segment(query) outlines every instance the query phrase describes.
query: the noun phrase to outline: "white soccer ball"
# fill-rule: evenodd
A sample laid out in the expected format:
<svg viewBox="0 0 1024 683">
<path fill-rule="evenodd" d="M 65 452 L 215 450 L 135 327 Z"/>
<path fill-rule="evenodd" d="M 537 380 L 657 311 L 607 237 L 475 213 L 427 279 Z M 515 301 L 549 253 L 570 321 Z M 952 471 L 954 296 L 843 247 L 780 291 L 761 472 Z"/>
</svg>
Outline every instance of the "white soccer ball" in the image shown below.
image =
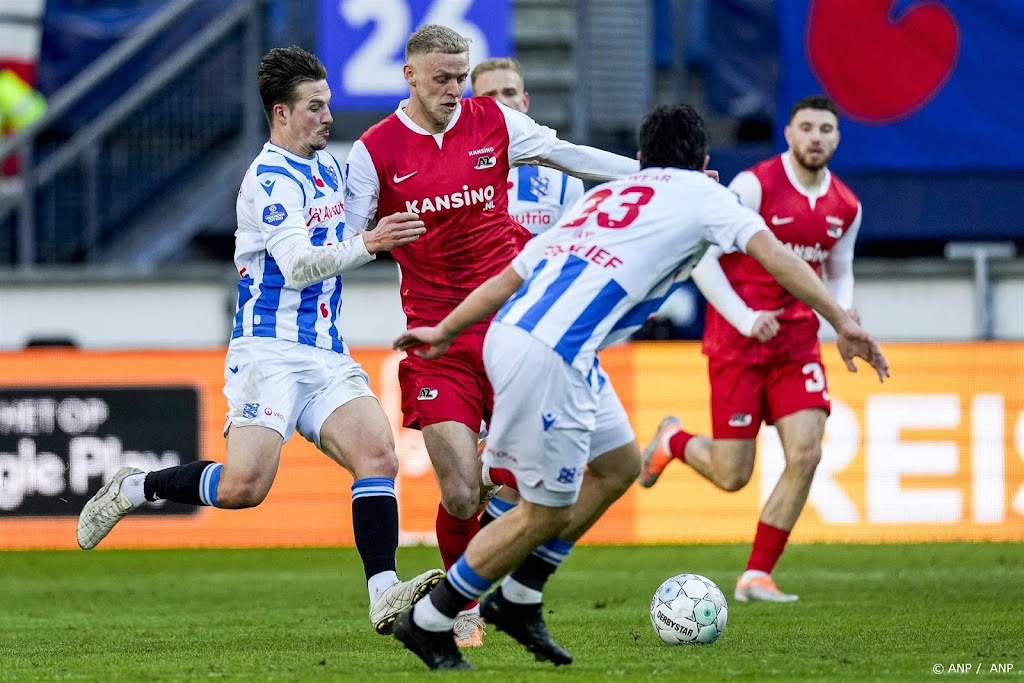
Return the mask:
<svg viewBox="0 0 1024 683">
<path fill-rule="evenodd" d="M 650 608 L 651 623 L 658 637 L 667 644 L 709 644 L 718 639 L 726 627 L 728 615 L 728 608 L 725 596 L 715 583 L 703 576 L 695 574 L 682 574 L 672 577 L 662 583 L 653 596 Z"/>
</svg>

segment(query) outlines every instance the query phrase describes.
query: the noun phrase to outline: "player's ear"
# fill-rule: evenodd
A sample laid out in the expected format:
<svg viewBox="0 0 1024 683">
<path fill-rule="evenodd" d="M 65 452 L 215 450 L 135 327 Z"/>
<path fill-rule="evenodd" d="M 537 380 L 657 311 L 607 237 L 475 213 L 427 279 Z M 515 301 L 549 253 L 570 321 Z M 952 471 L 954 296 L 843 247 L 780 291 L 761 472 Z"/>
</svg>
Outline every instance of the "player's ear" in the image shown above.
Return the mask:
<svg viewBox="0 0 1024 683">
<path fill-rule="evenodd" d="M 411 86 L 415 86 L 415 71 L 412 65 L 408 63 L 406 63 L 403 68 L 403 75 L 407 83 Z"/>
<path fill-rule="evenodd" d="M 524 92 L 523 98 L 524 112 L 525 113 L 528 111 L 530 103 L 530 96 L 528 92 Z"/>
<path fill-rule="evenodd" d="M 706 172 L 710 158 L 709 154 L 705 156 L 702 166 L 700 170 L 703 172 Z"/>
<path fill-rule="evenodd" d="M 272 118 L 276 126 L 283 126 L 287 124 L 287 114 L 289 111 L 289 107 L 283 103 L 276 103 L 272 109 Z"/>
</svg>

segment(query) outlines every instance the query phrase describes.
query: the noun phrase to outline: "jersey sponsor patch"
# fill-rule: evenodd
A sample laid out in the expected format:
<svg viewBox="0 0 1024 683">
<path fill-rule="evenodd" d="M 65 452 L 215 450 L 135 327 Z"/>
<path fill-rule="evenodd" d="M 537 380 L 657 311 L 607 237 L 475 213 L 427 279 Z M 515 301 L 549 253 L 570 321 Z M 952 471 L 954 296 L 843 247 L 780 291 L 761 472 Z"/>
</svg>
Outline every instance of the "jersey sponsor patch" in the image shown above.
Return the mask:
<svg viewBox="0 0 1024 683">
<path fill-rule="evenodd" d="M 491 155 L 486 155 L 478 158 L 475 167 L 476 170 L 488 169 L 496 166 L 496 157 Z"/>
<path fill-rule="evenodd" d="M 263 209 L 263 222 L 275 226 L 281 224 L 288 216 L 287 212 L 282 205 L 275 204 L 271 204 Z"/>
<path fill-rule="evenodd" d="M 432 400 L 436 399 L 439 393 L 437 389 L 431 388 L 421 388 L 416 399 L 421 401 L 428 400 Z"/>
<path fill-rule="evenodd" d="M 728 420 L 728 426 L 736 428 L 749 427 L 752 423 L 752 415 L 747 413 L 736 413 Z"/>
</svg>

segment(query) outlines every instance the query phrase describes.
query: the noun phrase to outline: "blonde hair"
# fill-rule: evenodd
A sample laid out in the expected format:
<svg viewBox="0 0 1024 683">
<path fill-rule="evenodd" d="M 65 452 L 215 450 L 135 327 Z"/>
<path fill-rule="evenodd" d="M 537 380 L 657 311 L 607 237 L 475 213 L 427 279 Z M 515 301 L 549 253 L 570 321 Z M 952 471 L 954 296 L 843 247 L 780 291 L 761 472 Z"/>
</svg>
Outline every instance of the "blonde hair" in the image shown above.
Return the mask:
<svg viewBox="0 0 1024 683">
<path fill-rule="evenodd" d="M 502 57 L 504 58 L 493 58 L 480 62 L 472 71 L 470 77 L 471 84 L 475 84 L 475 82 L 480 75 L 490 72 L 500 70 L 507 70 L 515 72 L 520 78 L 521 82 L 524 82 L 524 73 L 521 65 L 515 58 Z"/>
<path fill-rule="evenodd" d="M 415 31 L 407 41 L 405 52 L 406 62 L 414 55 L 427 54 L 434 52 L 439 52 L 447 54 L 459 54 L 469 51 L 469 40 L 449 27 L 437 24 L 426 24 Z"/>
</svg>

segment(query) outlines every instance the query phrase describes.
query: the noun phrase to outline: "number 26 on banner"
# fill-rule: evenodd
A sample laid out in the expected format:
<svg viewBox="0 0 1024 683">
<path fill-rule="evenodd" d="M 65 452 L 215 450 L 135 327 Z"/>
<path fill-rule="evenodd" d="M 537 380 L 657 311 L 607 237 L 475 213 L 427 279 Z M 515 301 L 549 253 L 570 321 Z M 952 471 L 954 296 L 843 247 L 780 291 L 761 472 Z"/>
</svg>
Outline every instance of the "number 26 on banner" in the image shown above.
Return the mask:
<svg viewBox="0 0 1024 683">
<path fill-rule="evenodd" d="M 511 0 L 346 0 L 320 0 L 319 55 L 327 67 L 333 110 L 392 110 L 409 92 L 403 74 L 405 44 L 411 33 L 423 24 L 441 24 L 451 28 L 470 40 L 471 65 L 490 57 L 510 55 L 511 15 Z"/>
</svg>

